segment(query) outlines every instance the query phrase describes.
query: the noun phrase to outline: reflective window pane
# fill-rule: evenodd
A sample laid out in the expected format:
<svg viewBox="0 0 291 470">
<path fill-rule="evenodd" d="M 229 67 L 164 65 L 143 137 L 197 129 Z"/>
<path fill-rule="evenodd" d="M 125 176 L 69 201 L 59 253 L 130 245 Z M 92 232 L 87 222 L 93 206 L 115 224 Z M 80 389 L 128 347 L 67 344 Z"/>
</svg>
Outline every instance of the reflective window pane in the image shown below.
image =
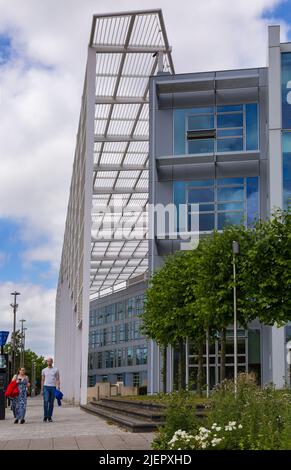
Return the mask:
<svg viewBox="0 0 291 470">
<path fill-rule="evenodd" d="M 283 164 L 283 200 L 284 208 L 286 209 L 291 206 L 291 132 L 283 132 L 282 137 Z"/>
<path fill-rule="evenodd" d="M 219 178 L 218 180 L 217 178 L 217 183 L 219 186 L 224 185 L 244 185 L 244 178 Z"/>
<path fill-rule="evenodd" d="M 214 204 L 201 204 L 200 202 L 199 207 L 199 211 L 202 212 L 209 212 L 214 211 Z M 193 208 L 191 208 L 191 203 L 189 206 L 189 211 L 191 212 Z"/>
<path fill-rule="evenodd" d="M 225 213 L 219 213 L 218 216 L 218 230 L 222 230 L 225 226 L 230 225 L 238 225 L 244 222 L 244 213 L 242 212 L 227 212 Z"/>
<path fill-rule="evenodd" d="M 188 183 L 188 187 L 195 186 L 213 186 L 214 184 L 214 180 L 210 179 L 212 180 L 201 180 L 191 181 Z"/>
<path fill-rule="evenodd" d="M 203 188 L 195 189 L 189 189 L 188 194 L 188 203 L 210 202 L 214 201 L 214 189 L 210 188 L 203 189 Z"/>
<path fill-rule="evenodd" d="M 214 214 L 210 214 L 200 213 L 199 216 L 199 232 L 206 231 L 210 231 L 214 230 Z M 194 229 L 195 228 L 191 228 L 191 214 L 189 214 L 188 219 L 188 230 Z"/>
<path fill-rule="evenodd" d="M 258 115 L 257 104 L 255 103 L 249 103 L 251 104 L 246 104 L 246 150 L 254 150 L 258 149 Z"/>
<path fill-rule="evenodd" d="M 218 201 L 242 201 L 244 198 L 244 189 L 242 188 L 228 187 L 224 187 L 222 188 L 218 188 Z"/>
<path fill-rule="evenodd" d="M 259 216 L 259 205 L 258 182 L 258 177 L 251 177 L 247 178 L 247 226 L 249 227 L 253 225 L 258 218 Z"/>
<path fill-rule="evenodd" d="M 196 139 L 198 140 L 188 141 L 188 153 L 192 154 L 203 153 L 213 153 L 214 151 L 214 139 Z"/>
<path fill-rule="evenodd" d="M 217 137 L 239 136 L 243 136 L 243 130 L 242 128 L 236 129 L 231 129 L 225 128 L 227 129 L 219 129 L 217 132 Z"/>
<path fill-rule="evenodd" d="M 214 107 L 210 106 L 211 107 L 199 107 L 191 108 L 187 110 L 188 115 L 197 114 L 213 114 L 214 112 Z"/>
<path fill-rule="evenodd" d="M 213 129 L 214 127 L 214 116 L 212 115 L 199 115 L 195 116 L 189 116 L 188 119 L 188 130 L 196 130 L 209 129 Z"/>
<path fill-rule="evenodd" d="M 229 105 L 217 106 L 217 111 L 220 112 L 225 112 L 242 111 L 243 109 L 243 105 L 241 104 L 237 104 L 239 105 Z"/>
<path fill-rule="evenodd" d="M 173 113 L 174 125 L 174 155 L 184 155 L 185 153 L 185 110 L 183 109 L 175 109 Z"/>
<path fill-rule="evenodd" d="M 281 86 L 282 94 L 281 98 L 282 104 L 282 129 L 291 129 L 291 108 L 290 103 L 288 98 L 290 97 L 289 92 L 290 94 L 290 89 L 288 83 L 291 79 L 290 75 L 291 67 L 291 52 L 281 53 Z"/>
<path fill-rule="evenodd" d="M 244 210 L 244 203 L 242 202 L 231 202 L 227 203 L 224 203 L 218 204 L 218 210 L 221 211 L 225 211 L 240 210 Z"/>
<path fill-rule="evenodd" d="M 243 139 L 241 138 L 227 138 L 223 139 L 219 139 L 217 142 L 217 151 L 220 152 L 238 151 L 242 151 L 243 149 Z"/>
<path fill-rule="evenodd" d="M 217 125 L 219 128 L 232 127 L 243 127 L 243 113 L 236 113 L 232 114 L 218 114 L 217 119 Z"/>
</svg>

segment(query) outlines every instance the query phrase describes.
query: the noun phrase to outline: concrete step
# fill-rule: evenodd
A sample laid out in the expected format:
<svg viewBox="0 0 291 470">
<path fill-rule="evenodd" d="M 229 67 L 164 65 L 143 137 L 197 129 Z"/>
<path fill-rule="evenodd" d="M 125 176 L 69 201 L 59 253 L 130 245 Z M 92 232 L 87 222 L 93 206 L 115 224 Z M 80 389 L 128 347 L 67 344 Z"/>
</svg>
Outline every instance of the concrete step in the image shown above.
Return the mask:
<svg viewBox="0 0 291 470">
<path fill-rule="evenodd" d="M 126 429 L 131 432 L 150 432 L 155 431 L 160 423 L 155 423 L 152 421 L 131 416 L 122 413 L 118 413 L 114 410 L 107 409 L 101 406 L 96 406 L 96 404 L 81 405 L 82 409 L 90 413 L 97 415 Z"/>
<path fill-rule="evenodd" d="M 105 397 L 107 398 L 102 398 L 101 401 L 108 402 L 116 403 L 120 406 L 129 405 L 132 407 L 136 407 L 140 409 L 149 409 L 155 411 L 159 410 L 162 412 L 164 412 L 167 406 L 163 404 L 145 400 L 131 399 L 126 399 L 115 397 Z"/>
<path fill-rule="evenodd" d="M 103 399 L 98 402 L 91 402 L 92 405 L 108 409 L 114 410 L 114 411 L 123 413 L 130 416 L 139 417 L 159 422 L 164 421 L 165 407 L 156 408 L 152 408 L 133 405 L 130 401 L 123 402 L 122 400 Z"/>
</svg>

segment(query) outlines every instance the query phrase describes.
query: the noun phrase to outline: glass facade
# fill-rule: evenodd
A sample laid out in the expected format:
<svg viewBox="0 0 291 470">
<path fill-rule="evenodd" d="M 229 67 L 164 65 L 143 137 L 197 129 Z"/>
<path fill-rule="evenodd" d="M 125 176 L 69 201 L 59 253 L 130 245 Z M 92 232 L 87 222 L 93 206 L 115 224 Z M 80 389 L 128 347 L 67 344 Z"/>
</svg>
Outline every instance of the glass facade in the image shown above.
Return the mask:
<svg viewBox="0 0 291 470">
<path fill-rule="evenodd" d="M 261 341 L 260 329 L 250 329 L 248 330 L 238 329 L 238 343 L 237 347 L 238 353 L 238 372 L 255 373 L 257 381 L 259 384 L 261 380 L 260 340 Z M 220 381 L 221 353 L 221 341 L 218 333 L 216 340 L 211 342 L 209 346 L 209 364 L 210 386 L 212 388 Z M 225 372 L 226 378 L 232 378 L 234 374 L 234 344 L 233 331 L 231 328 L 227 330 L 226 341 L 226 357 Z M 195 384 L 197 383 L 198 362 L 198 355 L 195 345 L 190 343 L 189 346 L 189 377 L 191 378 L 191 382 Z M 206 349 L 205 349 L 203 358 L 204 374 L 206 377 Z"/>
<path fill-rule="evenodd" d="M 283 206 L 286 210 L 291 204 L 291 53 L 281 53 L 281 86 L 282 108 L 282 145 L 283 189 Z"/>
<path fill-rule="evenodd" d="M 258 103 L 243 104 L 182 109 L 176 109 L 173 111 L 174 141 L 174 155 L 210 153 L 218 153 L 258 150 Z"/>
<path fill-rule="evenodd" d="M 181 217 L 178 218 L 180 226 L 176 226 L 177 231 L 184 231 L 185 226 L 189 232 L 191 229 L 191 215 L 195 213 L 192 209 L 192 204 L 199 204 L 199 232 L 208 232 L 215 229 L 222 230 L 225 226 L 235 224 L 244 224 L 251 227 L 259 216 L 259 189 L 258 177 L 247 177 L 245 178 L 222 178 L 214 180 L 200 180 L 185 182 L 178 181 L 173 183 L 174 193 L 174 202 L 179 212 L 179 204 L 185 204 L 187 207 L 187 216 L 188 220 L 181 223 Z"/>
<path fill-rule="evenodd" d="M 124 378 L 122 380 L 126 385 L 132 385 L 133 383 L 144 382 L 146 371 L 140 375 L 139 369 L 147 364 L 147 359 L 148 349 L 144 337 L 141 332 L 141 321 L 140 316 L 143 312 L 144 300 L 144 294 L 139 294 L 111 304 L 100 307 L 94 308 L 92 303 L 90 314 L 89 345 L 89 384 L 94 384 L 98 381 L 103 381 L 102 377 L 106 377 L 106 381 L 117 381 L 117 375 Z M 137 369 L 132 371 L 128 372 L 128 367 Z M 112 370 L 116 369 L 116 373 Z M 137 374 L 134 378 L 133 374 Z"/>
</svg>

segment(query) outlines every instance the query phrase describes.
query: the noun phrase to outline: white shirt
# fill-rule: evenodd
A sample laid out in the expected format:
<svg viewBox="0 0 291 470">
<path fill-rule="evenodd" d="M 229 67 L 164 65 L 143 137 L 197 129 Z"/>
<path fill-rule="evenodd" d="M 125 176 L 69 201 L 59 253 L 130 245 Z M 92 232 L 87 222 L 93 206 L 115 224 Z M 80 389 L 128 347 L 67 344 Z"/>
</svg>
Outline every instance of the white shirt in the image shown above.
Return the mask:
<svg viewBox="0 0 291 470">
<path fill-rule="evenodd" d="M 44 386 L 50 386 L 55 387 L 57 382 L 59 379 L 59 372 L 57 368 L 53 367 L 48 367 L 42 370 L 42 377 L 44 377 Z"/>
</svg>

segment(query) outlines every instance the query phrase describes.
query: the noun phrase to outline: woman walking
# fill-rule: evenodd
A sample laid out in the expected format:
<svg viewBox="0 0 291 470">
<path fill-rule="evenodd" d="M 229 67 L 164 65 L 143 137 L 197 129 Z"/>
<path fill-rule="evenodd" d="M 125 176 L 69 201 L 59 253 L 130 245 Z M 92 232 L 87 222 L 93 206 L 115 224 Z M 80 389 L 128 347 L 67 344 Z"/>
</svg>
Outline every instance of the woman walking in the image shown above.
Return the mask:
<svg viewBox="0 0 291 470">
<path fill-rule="evenodd" d="M 12 398 L 12 409 L 15 419 L 14 423 L 16 424 L 19 422 L 24 425 L 25 419 L 27 399 L 27 392 L 30 385 L 29 380 L 25 373 L 25 369 L 26 368 L 22 367 L 18 369 L 18 373 L 14 376 L 12 380 L 15 380 L 18 386 L 19 394 L 16 398 Z"/>
</svg>

